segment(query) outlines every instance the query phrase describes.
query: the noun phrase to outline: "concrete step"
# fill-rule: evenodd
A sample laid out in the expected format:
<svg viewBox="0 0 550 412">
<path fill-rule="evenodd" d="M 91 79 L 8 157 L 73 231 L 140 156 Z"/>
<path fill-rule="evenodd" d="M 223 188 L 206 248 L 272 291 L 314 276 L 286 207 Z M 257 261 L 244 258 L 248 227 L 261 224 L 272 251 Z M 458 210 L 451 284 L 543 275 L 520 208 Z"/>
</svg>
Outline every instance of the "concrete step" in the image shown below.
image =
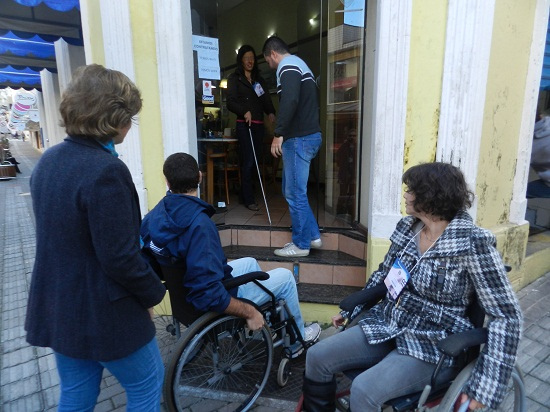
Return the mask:
<svg viewBox="0 0 550 412">
<path fill-rule="evenodd" d="M 309 256 L 297 258 L 287 258 L 275 256 L 272 247 L 244 246 L 231 245 L 223 248 L 228 260 L 236 259 L 245 256 L 250 256 L 256 258 L 263 270 L 267 271 L 279 267 L 283 267 L 292 271 L 298 280 L 298 288 L 300 302 L 336 305 L 346 296 L 364 287 L 366 275 L 366 261 L 338 250 L 312 250 Z"/>
</svg>

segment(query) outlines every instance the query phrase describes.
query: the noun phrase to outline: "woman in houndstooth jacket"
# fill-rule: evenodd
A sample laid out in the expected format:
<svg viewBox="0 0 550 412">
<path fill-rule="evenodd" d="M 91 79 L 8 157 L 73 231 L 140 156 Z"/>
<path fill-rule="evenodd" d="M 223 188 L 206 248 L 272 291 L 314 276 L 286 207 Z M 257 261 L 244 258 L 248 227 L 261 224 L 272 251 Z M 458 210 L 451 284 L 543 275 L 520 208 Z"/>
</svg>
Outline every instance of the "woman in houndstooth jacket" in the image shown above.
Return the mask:
<svg viewBox="0 0 550 412">
<path fill-rule="evenodd" d="M 366 288 L 397 280 L 399 276 L 410 277 L 400 292 L 393 298 L 390 289 L 385 299 L 368 311 L 359 324 L 316 344 L 307 353 L 304 387 L 304 409 L 309 412 L 334 410 L 335 373 L 352 369 L 367 370 L 355 378 L 352 384 L 350 399 L 352 411 L 378 411 L 385 401 L 403 395 L 422 390 L 429 381 L 440 355 L 436 343 L 450 334 L 467 330 L 473 327 L 465 313 L 476 295 L 487 316 L 489 336 L 462 397 L 462 401 L 471 400 L 469 408 L 497 407 L 504 395 L 504 390 L 514 365 L 521 332 L 522 316 L 496 245 L 495 236 L 487 230 L 477 227 L 466 210 L 470 205 L 474 195 L 468 190 L 463 174 L 458 168 L 446 163 L 430 163 L 412 167 L 402 176 L 407 189 L 404 194 L 407 216 L 400 221 L 391 237 L 391 246 L 383 262 L 366 283 Z M 450 359 L 439 376 L 450 379 L 459 372 Z M 340 314 L 332 318 L 334 326 L 341 326 L 344 317 Z M 353 316 L 361 311 L 359 307 L 354 310 Z"/>
</svg>

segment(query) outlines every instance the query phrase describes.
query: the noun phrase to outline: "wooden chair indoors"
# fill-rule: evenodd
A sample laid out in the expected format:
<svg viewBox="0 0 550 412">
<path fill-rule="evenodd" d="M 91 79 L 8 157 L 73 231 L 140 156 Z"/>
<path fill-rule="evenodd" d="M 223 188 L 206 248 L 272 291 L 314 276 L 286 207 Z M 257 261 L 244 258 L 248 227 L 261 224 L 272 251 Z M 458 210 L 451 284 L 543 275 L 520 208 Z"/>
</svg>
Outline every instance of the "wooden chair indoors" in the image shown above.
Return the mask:
<svg viewBox="0 0 550 412">
<path fill-rule="evenodd" d="M 214 168 L 213 166 L 214 173 L 219 172 L 222 178 L 217 180 L 215 174 L 213 181 L 215 186 L 217 184 L 224 188 L 225 194 L 226 205 L 230 205 L 230 198 L 229 194 L 230 184 L 232 182 L 234 183 L 233 187 L 235 187 L 235 182 L 240 185 L 241 176 L 239 163 L 237 154 L 233 147 L 234 145 L 225 145 L 225 150 L 222 152 L 208 154 L 208 161 L 214 162 Z M 203 182 L 207 182 L 207 172 L 203 171 Z M 229 175 L 236 172 L 235 178 Z"/>
</svg>

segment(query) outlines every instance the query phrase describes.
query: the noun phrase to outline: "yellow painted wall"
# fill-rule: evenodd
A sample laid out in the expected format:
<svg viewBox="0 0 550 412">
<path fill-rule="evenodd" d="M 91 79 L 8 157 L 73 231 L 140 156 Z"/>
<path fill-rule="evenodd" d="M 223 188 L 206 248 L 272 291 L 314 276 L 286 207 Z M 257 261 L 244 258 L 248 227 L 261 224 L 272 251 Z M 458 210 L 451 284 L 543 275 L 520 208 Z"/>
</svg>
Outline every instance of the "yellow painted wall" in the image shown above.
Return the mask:
<svg viewBox="0 0 550 412">
<path fill-rule="evenodd" d="M 421 2 L 413 2 L 411 30 L 409 81 L 407 95 L 407 112 L 405 136 L 404 161 L 404 170 L 414 165 L 435 160 L 439 121 L 439 114 L 441 97 L 445 44 L 445 35 L 447 16 L 447 2 L 438 0 L 426 0 Z M 369 237 L 367 247 L 367 279 L 383 259 L 390 245 L 389 239 L 377 239 Z M 402 212 L 404 214 L 404 205 Z"/>
<path fill-rule="evenodd" d="M 162 127 L 160 113 L 160 101 L 158 85 L 158 78 L 153 8 L 152 1 L 130 0 L 130 13 L 133 39 L 134 65 L 136 83 L 142 94 L 143 107 L 139 117 L 139 123 L 144 185 L 147 191 L 149 210 L 153 208 L 165 194 L 166 187 L 162 171 L 164 156 L 162 140 Z"/>
<path fill-rule="evenodd" d="M 409 81 L 407 95 L 407 111 L 404 162 L 404 170 L 419 163 L 435 161 L 437 138 L 438 134 L 445 45 L 445 35 L 447 16 L 447 2 L 438 0 L 426 0 L 419 2 L 413 2 L 409 70 Z"/>
<path fill-rule="evenodd" d="M 487 87 L 477 181 L 476 193 L 478 200 L 477 223 L 481 226 L 490 228 L 508 223 L 510 200 L 512 196 L 520 128 L 533 30 L 535 6 L 536 0 L 500 0 L 496 2 Z"/>
<path fill-rule="evenodd" d="M 477 224 L 490 229 L 497 235 L 497 247 L 501 253 L 505 262 L 514 268 L 509 275 L 515 290 L 529 283 L 522 266 L 525 258 L 529 226 L 509 224 L 510 202 L 512 195 L 519 138 L 533 29 L 536 0 L 501 0 L 496 2 L 484 115 L 476 189 L 478 199 Z"/>
</svg>

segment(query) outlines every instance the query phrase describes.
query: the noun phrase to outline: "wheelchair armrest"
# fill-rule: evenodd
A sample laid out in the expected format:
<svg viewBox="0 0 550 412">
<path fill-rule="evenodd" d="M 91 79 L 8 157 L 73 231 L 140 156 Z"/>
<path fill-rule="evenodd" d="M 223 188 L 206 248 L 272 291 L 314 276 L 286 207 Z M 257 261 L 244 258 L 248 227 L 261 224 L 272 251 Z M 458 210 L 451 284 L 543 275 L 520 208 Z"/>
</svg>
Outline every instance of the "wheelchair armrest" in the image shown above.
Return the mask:
<svg viewBox="0 0 550 412">
<path fill-rule="evenodd" d="M 361 290 L 353 293 L 348 296 L 341 301 L 339 306 L 342 310 L 350 312 L 358 305 L 363 304 L 365 305 L 365 308 L 369 308 L 373 306 L 386 296 L 387 289 L 384 283 L 380 284 L 371 288 Z"/>
<path fill-rule="evenodd" d="M 252 272 L 230 279 L 223 281 L 224 287 L 228 290 L 232 289 L 246 283 L 250 282 L 254 280 L 265 280 L 269 279 L 269 275 L 265 272 L 259 271 L 255 271 L 257 272 Z"/>
<path fill-rule="evenodd" d="M 438 349 L 445 354 L 452 357 L 455 357 L 462 353 L 462 351 L 471 347 L 486 343 L 488 335 L 487 328 L 477 328 L 451 335 L 440 341 L 437 344 Z"/>
</svg>

